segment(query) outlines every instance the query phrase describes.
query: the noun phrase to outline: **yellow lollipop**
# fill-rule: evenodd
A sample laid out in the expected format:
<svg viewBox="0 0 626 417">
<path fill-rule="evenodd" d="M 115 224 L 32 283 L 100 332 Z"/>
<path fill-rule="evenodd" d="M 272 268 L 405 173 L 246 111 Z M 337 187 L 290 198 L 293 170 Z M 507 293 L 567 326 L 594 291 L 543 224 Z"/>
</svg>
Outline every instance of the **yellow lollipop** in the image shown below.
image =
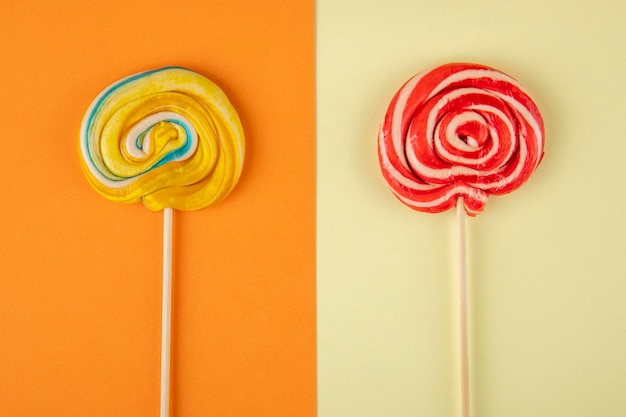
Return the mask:
<svg viewBox="0 0 626 417">
<path fill-rule="evenodd" d="M 187 69 L 176 67 L 168 67 L 133 75 L 116 82 L 105 89 L 94 99 L 85 115 L 81 126 L 79 143 L 82 168 L 89 182 L 98 193 L 110 200 L 128 203 L 142 201 L 149 210 L 156 211 L 169 207 L 181 210 L 197 210 L 219 202 L 231 192 L 240 177 L 245 153 L 244 135 L 238 115 L 220 88 L 202 75 Z"/>
<path fill-rule="evenodd" d="M 202 75 L 181 67 L 167 67 L 133 75 L 116 82 L 105 89 L 93 100 L 83 119 L 80 131 L 79 148 L 81 166 L 89 182 L 98 193 L 110 200 L 127 203 L 142 201 L 147 208 L 153 211 L 164 211 L 162 326 L 161 351 L 161 394 L 160 417 L 168 417 L 169 410 L 172 255 L 172 209 L 197 210 L 218 202 L 227 196 L 237 183 L 242 170 L 245 150 L 244 135 L 238 115 L 220 88 Z"/>
</svg>

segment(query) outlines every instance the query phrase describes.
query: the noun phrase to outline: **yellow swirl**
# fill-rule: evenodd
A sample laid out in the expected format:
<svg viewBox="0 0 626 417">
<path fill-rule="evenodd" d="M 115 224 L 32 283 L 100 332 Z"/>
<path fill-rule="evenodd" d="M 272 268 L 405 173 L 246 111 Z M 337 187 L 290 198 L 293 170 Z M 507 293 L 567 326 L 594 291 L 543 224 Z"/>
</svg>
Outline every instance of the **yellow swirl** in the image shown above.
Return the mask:
<svg viewBox="0 0 626 417">
<path fill-rule="evenodd" d="M 149 210 L 156 211 L 169 207 L 181 210 L 197 210 L 219 202 L 231 192 L 240 177 L 243 165 L 245 150 L 243 130 L 237 113 L 220 88 L 202 75 L 184 68 L 168 67 L 129 76 L 109 86 L 94 99 L 84 117 L 80 130 L 79 150 L 82 169 L 93 188 L 107 199 L 127 203 L 142 201 Z"/>
</svg>

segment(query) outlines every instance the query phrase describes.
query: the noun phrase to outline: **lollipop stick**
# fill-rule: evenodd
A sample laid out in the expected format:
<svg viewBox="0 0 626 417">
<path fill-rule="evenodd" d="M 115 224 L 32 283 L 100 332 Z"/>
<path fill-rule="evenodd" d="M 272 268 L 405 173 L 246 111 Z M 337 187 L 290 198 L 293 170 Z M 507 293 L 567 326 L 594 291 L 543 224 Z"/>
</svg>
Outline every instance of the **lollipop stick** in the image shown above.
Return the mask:
<svg viewBox="0 0 626 417">
<path fill-rule="evenodd" d="M 466 256 L 465 222 L 464 203 L 463 197 L 459 197 L 456 204 L 457 210 L 458 240 L 459 289 L 460 295 L 460 351 L 461 373 L 461 417 L 470 417 L 469 388 L 470 383 L 469 378 L 468 336 L 468 300 Z"/>
<path fill-rule="evenodd" d="M 171 328 L 171 294 L 172 272 L 172 208 L 164 208 L 163 235 L 163 276 L 162 299 L 162 325 L 161 348 L 161 381 L 160 404 L 160 417 L 169 417 L 170 372 L 170 352 L 171 344 L 170 340 Z"/>
</svg>

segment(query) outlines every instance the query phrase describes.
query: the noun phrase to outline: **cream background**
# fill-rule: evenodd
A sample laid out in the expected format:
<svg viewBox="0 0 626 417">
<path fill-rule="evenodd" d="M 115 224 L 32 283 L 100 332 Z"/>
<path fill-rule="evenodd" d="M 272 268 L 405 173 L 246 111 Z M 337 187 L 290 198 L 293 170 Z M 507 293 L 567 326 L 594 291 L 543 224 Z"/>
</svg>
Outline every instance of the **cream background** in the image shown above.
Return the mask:
<svg viewBox="0 0 626 417">
<path fill-rule="evenodd" d="M 517 78 L 531 92 L 542 112 L 546 126 L 546 157 L 527 185 L 509 195 L 491 198 L 484 213 L 468 222 L 471 327 L 472 415 L 483 417 L 626 416 L 626 246 L 624 214 L 626 170 L 625 86 L 626 68 L 626 3 L 614 0 L 582 1 L 523 1 L 317 0 L 317 141 L 318 409 L 319 417 L 417 416 L 442 417 L 459 416 L 455 212 L 436 215 L 414 212 L 395 200 L 380 175 L 376 154 L 377 129 L 392 95 L 412 74 L 450 61 L 471 61 L 493 66 Z"/>
</svg>

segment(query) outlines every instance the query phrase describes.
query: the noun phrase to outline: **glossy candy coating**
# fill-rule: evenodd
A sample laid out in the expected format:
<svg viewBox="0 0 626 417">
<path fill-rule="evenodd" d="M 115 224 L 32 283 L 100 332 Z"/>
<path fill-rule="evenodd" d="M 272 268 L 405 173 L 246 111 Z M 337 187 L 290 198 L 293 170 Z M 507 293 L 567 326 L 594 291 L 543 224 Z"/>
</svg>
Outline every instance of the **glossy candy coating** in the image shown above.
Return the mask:
<svg viewBox="0 0 626 417">
<path fill-rule="evenodd" d="M 79 149 L 81 166 L 89 182 L 98 193 L 110 200 L 127 203 L 142 201 L 149 210 L 156 211 L 169 207 L 180 210 L 197 210 L 219 202 L 231 192 L 240 177 L 243 165 L 245 149 L 243 130 L 237 113 L 220 88 L 202 75 L 187 69 L 176 67 L 166 67 L 129 76 L 110 85 L 93 100 L 82 121 L 79 138 Z"/>
<path fill-rule="evenodd" d="M 380 129 L 378 144 L 378 156 L 383 175 L 392 191 L 401 202 L 416 210 L 434 213 L 444 211 L 454 206 L 461 195 L 468 215 L 474 216 L 483 211 L 489 196 L 508 193 L 520 187 L 536 169 L 542 159 L 544 150 L 544 126 L 539 110 L 524 88 L 515 80 L 502 72 L 485 66 L 465 63 L 451 63 L 418 74 L 405 83 L 392 99 Z"/>
</svg>

